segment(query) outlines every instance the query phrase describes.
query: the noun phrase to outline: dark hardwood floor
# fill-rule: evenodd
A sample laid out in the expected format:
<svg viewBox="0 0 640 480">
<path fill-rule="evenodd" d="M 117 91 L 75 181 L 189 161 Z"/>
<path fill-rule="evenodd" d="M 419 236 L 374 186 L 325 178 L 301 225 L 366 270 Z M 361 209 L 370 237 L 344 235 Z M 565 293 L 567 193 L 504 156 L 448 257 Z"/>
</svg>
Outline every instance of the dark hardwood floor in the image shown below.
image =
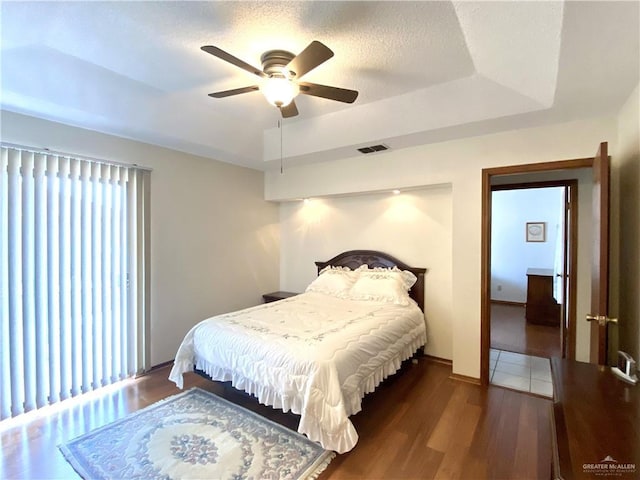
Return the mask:
<svg viewBox="0 0 640 480">
<path fill-rule="evenodd" d="M 362 411 L 351 418 L 361 439 L 350 453 L 337 456 L 319 480 L 339 479 L 549 479 L 551 456 L 549 419 L 550 400 L 491 386 L 484 387 L 451 379 L 451 366 L 420 357 L 417 364 L 407 363 L 400 372 L 383 383 L 376 391 L 365 398 Z M 70 479 L 78 477 L 59 451 L 57 445 L 180 391 L 167 379 L 169 368 L 165 366 L 120 387 L 89 399 L 78 405 L 66 407 L 45 416 L 40 415 L 20 425 L 0 431 L 2 458 L 0 465 L 0 479 L 40 478 L 45 479 Z M 256 400 L 221 384 L 215 384 L 194 374 L 185 376 L 185 388 L 197 386 L 214 392 L 291 428 L 296 428 L 298 417 L 260 405 Z"/>
<path fill-rule="evenodd" d="M 559 327 L 530 324 L 525 320 L 525 307 L 492 303 L 491 308 L 491 347 L 496 349 L 549 358 L 556 356 L 561 358 L 560 333 Z"/>
</svg>

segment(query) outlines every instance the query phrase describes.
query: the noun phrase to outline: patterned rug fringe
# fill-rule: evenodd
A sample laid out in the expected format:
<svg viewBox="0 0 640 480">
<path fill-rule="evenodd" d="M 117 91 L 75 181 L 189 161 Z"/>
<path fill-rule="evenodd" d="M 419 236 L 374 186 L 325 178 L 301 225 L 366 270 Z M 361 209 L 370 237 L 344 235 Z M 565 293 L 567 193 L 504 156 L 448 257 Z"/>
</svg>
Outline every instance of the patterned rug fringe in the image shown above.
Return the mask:
<svg viewBox="0 0 640 480">
<path fill-rule="evenodd" d="M 306 480 L 315 480 L 319 477 L 322 472 L 324 472 L 336 455 L 336 452 L 327 452 L 327 454 L 317 460 L 316 463 L 309 467 L 309 469 L 301 475 L 301 479 L 302 478 Z"/>
</svg>

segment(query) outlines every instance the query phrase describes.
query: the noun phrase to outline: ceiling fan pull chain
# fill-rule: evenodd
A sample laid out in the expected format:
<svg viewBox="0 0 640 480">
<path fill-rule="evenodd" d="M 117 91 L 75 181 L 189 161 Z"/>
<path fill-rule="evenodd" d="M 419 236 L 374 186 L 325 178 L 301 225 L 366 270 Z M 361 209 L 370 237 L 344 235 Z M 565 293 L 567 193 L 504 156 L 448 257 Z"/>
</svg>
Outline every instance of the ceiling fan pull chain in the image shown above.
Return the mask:
<svg viewBox="0 0 640 480">
<path fill-rule="evenodd" d="M 282 120 L 278 119 L 278 127 L 280 131 L 280 173 L 283 174 L 283 151 L 282 128 L 281 121 Z"/>
</svg>

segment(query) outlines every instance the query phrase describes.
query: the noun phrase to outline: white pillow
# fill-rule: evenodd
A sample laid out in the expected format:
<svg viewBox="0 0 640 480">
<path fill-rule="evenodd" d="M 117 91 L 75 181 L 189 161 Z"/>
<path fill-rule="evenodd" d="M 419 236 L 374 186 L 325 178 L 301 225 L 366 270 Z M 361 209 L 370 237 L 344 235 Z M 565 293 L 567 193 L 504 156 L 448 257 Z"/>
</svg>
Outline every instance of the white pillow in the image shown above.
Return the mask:
<svg viewBox="0 0 640 480">
<path fill-rule="evenodd" d="M 401 271 L 395 267 L 392 269 L 378 268 L 370 269 L 358 269 L 359 276 L 349 291 L 349 298 L 356 300 L 372 300 L 403 305 L 408 305 L 411 301 L 408 291 L 411 287 L 417 281 L 417 277 L 412 273 L 408 271 Z"/>
<path fill-rule="evenodd" d="M 417 278 L 411 271 L 405 270 L 400 270 L 396 265 L 392 268 L 379 267 L 369 268 L 366 264 L 361 266 L 356 270 L 358 273 L 363 272 L 380 272 L 388 274 L 390 276 L 398 276 L 400 280 L 408 291 L 416 282 Z"/>
<path fill-rule="evenodd" d="M 316 292 L 338 297 L 343 298 L 347 297 L 352 286 L 357 278 L 358 274 L 346 267 L 333 267 L 329 266 L 322 270 L 319 275 L 306 289 L 307 292 Z"/>
</svg>

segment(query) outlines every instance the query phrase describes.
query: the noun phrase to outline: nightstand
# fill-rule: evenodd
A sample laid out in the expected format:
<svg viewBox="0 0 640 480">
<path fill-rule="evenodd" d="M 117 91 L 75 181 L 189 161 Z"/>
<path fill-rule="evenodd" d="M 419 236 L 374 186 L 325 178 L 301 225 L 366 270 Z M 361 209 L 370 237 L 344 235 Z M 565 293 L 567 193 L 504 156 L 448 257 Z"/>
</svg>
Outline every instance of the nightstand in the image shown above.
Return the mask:
<svg viewBox="0 0 640 480">
<path fill-rule="evenodd" d="M 298 293 L 282 291 L 275 291 L 277 292 L 273 292 L 266 294 L 263 295 L 264 303 L 268 303 L 298 295 Z"/>
</svg>

